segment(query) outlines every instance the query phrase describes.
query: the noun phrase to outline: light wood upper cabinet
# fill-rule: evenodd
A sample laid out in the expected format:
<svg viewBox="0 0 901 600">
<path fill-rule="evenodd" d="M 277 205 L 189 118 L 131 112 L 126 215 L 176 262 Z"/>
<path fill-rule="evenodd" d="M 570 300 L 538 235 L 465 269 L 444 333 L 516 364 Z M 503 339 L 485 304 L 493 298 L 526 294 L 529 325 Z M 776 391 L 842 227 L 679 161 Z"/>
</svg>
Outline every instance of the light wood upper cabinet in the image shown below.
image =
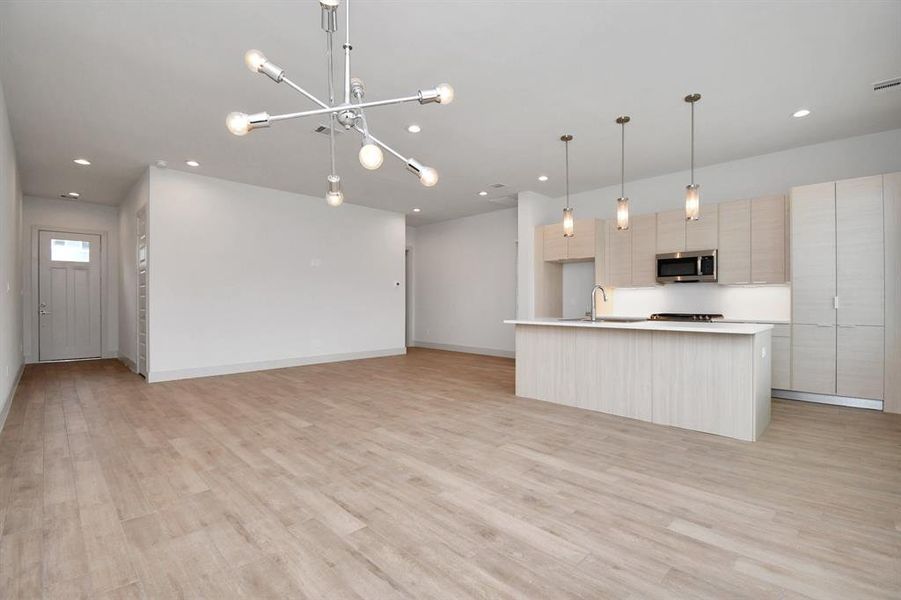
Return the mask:
<svg viewBox="0 0 901 600">
<path fill-rule="evenodd" d="M 751 203 L 751 283 L 783 283 L 787 281 L 786 264 L 786 198 L 782 195 L 755 198 Z"/>
<path fill-rule="evenodd" d="M 736 200 L 718 204 L 718 255 L 717 260 L 718 282 L 722 284 L 749 284 L 751 280 L 751 202 L 747 200 Z"/>
<path fill-rule="evenodd" d="M 841 181 L 836 182 L 835 192 L 836 228 L 835 232 L 838 309 L 837 320 L 840 325 L 884 325 L 884 251 L 883 228 L 883 196 L 882 175 Z"/>
<path fill-rule="evenodd" d="M 792 283 L 792 322 L 800 324 L 836 324 L 836 313 L 834 302 L 837 287 L 836 276 L 836 237 L 835 182 L 793 188 L 791 194 L 791 228 L 792 242 L 791 261 Z"/>
<path fill-rule="evenodd" d="M 609 285 L 613 287 L 632 287 L 632 229 L 624 230 L 619 230 L 614 227 L 611 232 L 610 249 L 610 256 L 608 261 Z"/>
<path fill-rule="evenodd" d="M 793 323 L 791 342 L 792 351 L 791 372 L 792 390 L 832 395 L 836 393 L 836 327 L 832 325 L 822 325 Z"/>
<path fill-rule="evenodd" d="M 573 237 L 569 238 L 564 237 L 562 223 L 556 223 L 543 226 L 543 252 L 544 260 L 551 262 L 584 261 L 595 259 L 596 231 L 596 219 L 580 219 L 573 222 Z"/>
<path fill-rule="evenodd" d="M 701 203 L 700 218 L 696 221 L 685 221 L 685 216 L 683 210 L 678 211 L 683 221 L 685 230 L 685 239 L 684 250 L 689 251 L 716 249 L 718 242 L 718 210 L 717 205 Z"/>
<path fill-rule="evenodd" d="M 563 235 L 562 223 L 556 223 L 543 226 L 543 236 L 544 260 L 553 262 L 565 260 L 567 247 L 566 239 Z"/>
<path fill-rule="evenodd" d="M 686 242 L 686 223 L 684 210 L 670 210 L 672 211 L 661 212 L 656 214 L 657 224 L 657 230 L 656 249 L 657 253 L 668 253 L 684 251 Z"/>
<path fill-rule="evenodd" d="M 836 393 L 842 396 L 882 400 L 883 396 L 884 374 L 884 328 L 880 326 L 859 326 L 839 325 L 837 329 L 837 348 Z"/>
<path fill-rule="evenodd" d="M 574 219 L 573 238 L 567 238 L 567 247 L 566 260 L 590 260 L 595 258 L 595 251 L 596 219 Z"/>
<path fill-rule="evenodd" d="M 632 278 L 631 285 L 635 287 L 656 286 L 656 242 L 657 220 L 655 214 L 637 215 L 631 218 L 630 229 L 632 233 Z"/>
</svg>

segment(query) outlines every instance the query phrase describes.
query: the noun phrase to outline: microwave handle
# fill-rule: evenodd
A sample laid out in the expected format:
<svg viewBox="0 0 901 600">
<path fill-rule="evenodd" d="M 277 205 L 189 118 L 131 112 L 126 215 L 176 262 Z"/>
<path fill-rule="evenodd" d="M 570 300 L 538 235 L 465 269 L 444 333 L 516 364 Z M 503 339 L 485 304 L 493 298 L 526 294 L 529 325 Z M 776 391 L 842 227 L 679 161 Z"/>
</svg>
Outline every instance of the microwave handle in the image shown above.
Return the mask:
<svg viewBox="0 0 901 600">
<path fill-rule="evenodd" d="M 696 271 L 698 276 L 702 276 L 702 256 L 698 256 L 697 259 Z"/>
</svg>

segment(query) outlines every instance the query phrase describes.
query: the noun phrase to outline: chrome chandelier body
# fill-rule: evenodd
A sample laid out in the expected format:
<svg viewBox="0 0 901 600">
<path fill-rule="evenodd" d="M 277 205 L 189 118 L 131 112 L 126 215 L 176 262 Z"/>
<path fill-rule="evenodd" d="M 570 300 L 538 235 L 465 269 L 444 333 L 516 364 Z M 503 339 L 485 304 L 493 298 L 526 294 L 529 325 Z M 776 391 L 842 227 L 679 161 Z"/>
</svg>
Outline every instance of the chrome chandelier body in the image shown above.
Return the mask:
<svg viewBox="0 0 901 600">
<path fill-rule="evenodd" d="M 274 115 L 263 112 L 251 114 L 232 112 L 226 117 L 226 125 L 231 133 L 241 137 L 253 130 L 270 126 L 272 122 L 317 115 L 329 115 L 330 159 L 330 173 L 327 178 L 326 202 L 331 206 L 340 206 L 344 199 L 340 177 L 336 172 L 335 149 L 335 125 L 358 132 L 361 136 L 361 147 L 358 157 L 363 167 L 373 171 L 381 166 L 384 158 L 383 149 L 404 163 L 407 170 L 417 176 L 424 187 L 432 187 L 438 182 L 438 172 L 433 168 L 425 166 L 414 158 L 403 156 L 370 133 L 364 109 L 409 102 L 448 104 L 454 100 L 454 89 L 444 82 L 432 89 L 420 90 L 414 95 L 384 100 L 364 101 L 365 87 L 360 79 L 351 77 L 350 44 L 349 27 L 350 21 L 349 0 L 345 0 L 344 87 L 343 102 L 336 102 L 334 80 L 334 35 L 337 30 L 339 0 L 320 0 L 322 27 L 327 36 L 327 50 L 329 97 L 327 104 L 289 79 L 282 68 L 272 63 L 258 50 L 249 50 L 245 55 L 245 63 L 250 70 L 267 76 L 276 83 L 284 83 L 319 106 L 317 109 Z"/>
</svg>

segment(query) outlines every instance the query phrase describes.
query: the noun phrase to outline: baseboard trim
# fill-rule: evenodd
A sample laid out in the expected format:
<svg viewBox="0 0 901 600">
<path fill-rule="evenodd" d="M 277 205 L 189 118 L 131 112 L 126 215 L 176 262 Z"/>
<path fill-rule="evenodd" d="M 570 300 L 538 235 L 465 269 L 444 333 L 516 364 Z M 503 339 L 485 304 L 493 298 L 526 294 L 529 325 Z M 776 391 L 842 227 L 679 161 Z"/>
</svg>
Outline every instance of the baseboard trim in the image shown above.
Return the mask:
<svg viewBox="0 0 901 600">
<path fill-rule="evenodd" d="M 838 396 L 778 389 L 773 389 L 771 395 L 776 398 L 824 404 L 866 409 L 879 411 L 883 410 L 883 401 L 878 400 Z"/>
<path fill-rule="evenodd" d="M 131 371 L 137 373 L 137 367 L 136 362 L 124 354 L 118 351 L 116 358 L 121 362 Z"/>
<path fill-rule="evenodd" d="M 26 364 L 23 359 L 23 361 L 18 370 L 16 377 L 4 403 L 2 410 L 0 410 L 0 432 L 2 432 L 4 426 L 10 410 L 12 402 L 14 398 Z"/>
<path fill-rule="evenodd" d="M 151 383 L 250 372 L 319 364 L 357 360 L 402 355 L 406 354 L 406 348 L 394 348 L 390 349 L 312 356 L 247 363 L 162 371 L 149 371 L 147 381 Z"/>
<path fill-rule="evenodd" d="M 440 350 L 473 354 L 492 356 L 498 357 L 511 358 L 515 358 L 515 352 L 511 351 L 495 349 L 447 344 L 419 341 L 413 341 L 413 347 L 417 347 Z"/>
</svg>

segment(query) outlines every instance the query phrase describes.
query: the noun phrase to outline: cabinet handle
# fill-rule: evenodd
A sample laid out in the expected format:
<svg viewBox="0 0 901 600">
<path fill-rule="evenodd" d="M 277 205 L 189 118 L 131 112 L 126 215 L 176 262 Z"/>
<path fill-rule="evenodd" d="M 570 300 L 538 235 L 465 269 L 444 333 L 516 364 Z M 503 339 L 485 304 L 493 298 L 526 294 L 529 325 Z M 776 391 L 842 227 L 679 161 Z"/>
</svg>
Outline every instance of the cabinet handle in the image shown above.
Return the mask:
<svg viewBox="0 0 901 600">
<path fill-rule="evenodd" d="M 754 284 L 765 284 L 768 282 L 764 281 L 753 281 Z"/>
<path fill-rule="evenodd" d="M 838 309 L 839 307 L 839 297 L 834 295 L 833 300 L 834 309 Z"/>
</svg>

